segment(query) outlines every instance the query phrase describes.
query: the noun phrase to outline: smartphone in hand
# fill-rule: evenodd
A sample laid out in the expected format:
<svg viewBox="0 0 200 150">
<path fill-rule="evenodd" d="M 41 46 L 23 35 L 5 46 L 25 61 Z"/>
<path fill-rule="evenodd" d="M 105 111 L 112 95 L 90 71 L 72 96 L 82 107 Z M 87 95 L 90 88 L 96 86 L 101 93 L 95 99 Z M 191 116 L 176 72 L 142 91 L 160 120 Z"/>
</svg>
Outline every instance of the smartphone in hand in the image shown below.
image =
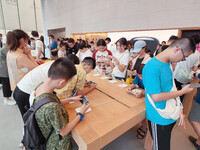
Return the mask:
<svg viewBox="0 0 200 150">
<path fill-rule="evenodd" d="M 84 94 L 81 98 L 83 99 L 79 101 L 82 102 L 80 103 L 87 105 L 89 104 L 89 102 L 85 95 Z"/>
</svg>

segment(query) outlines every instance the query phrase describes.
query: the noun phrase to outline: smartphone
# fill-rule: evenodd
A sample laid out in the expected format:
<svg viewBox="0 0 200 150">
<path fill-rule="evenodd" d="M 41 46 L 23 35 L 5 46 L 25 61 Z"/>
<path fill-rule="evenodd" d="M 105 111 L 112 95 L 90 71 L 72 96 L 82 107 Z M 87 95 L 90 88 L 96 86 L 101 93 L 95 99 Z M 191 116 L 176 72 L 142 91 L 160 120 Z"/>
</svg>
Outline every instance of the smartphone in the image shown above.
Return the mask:
<svg viewBox="0 0 200 150">
<path fill-rule="evenodd" d="M 68 97 L 74 97 L 76 94 L 78 90 L 79 89 L 75 87 L 72 92 L 70 96 Z"/>
<path fill-rule="evenodd" d="M 193 83 L 195 84 L 190 84 L 190 88 L 199 88 L 200 87 L 200 83 Z"/>
<path fill-rule="evenodd" d="M 89 102 L 85 95 L 84 94 L 81 98 L 83 99 L 79 101 L 82 102 L 80 103 L 88 105 L 89 103 Z"/>
</svg>

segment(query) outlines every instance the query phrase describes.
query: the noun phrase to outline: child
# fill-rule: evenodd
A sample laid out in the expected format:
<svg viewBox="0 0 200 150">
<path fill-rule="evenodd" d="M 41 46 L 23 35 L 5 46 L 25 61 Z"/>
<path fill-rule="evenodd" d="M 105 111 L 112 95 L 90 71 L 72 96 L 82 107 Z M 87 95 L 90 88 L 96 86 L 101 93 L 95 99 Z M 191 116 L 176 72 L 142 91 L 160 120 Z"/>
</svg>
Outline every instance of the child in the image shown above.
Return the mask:
<svg viewBox="0 0 200 150">
<path fill-rule="evenodd" d="M 136 72 L 137 73 L 135 78 L 134 79 L 132 83 L 134 83 L 128 88 L 127 92 L 130 93 L 130 91 L 134 89 L 135 88 L 140 87 L 138 88 L 144 89 L 144 87 L 142 79 L 142 70 L 144 66 L 144 64 L 141 64 L 137 67 Z M 144 97 L 145 96 L 145 92 L 138 92 L 140 93 L 136 93 L 135 95 L 137 98 Z"/>
<path fill-rule="evenodd" d="M 35 114 L 35 117 L 39 127 L 41 131 L 45 138 L 47 138 L 47 137 L 50 132 L 53 126 L 54 130 L 49 139 L 47 142 L 46 146 L 47 150 L 52 149 L 67 150 L 71 149 L 71 136 L 70 132 L 78 123 L 87 109 L 89 108 L 89 105 L 84 104 L 80 112 L 76 116 L 73 120 L 69 121 L 69 117 L 67 112 L 65 108 L 58 98 L 58 97 L 53 94 L 54 89 L 60 89 L 64 87 L 71 80 L 74 75 L 76 75 L 76 69 L 73 63 L 65 58 L 58 58 L 51 66 L 48 72 L 48 78 L 36 89 L 35 93 L 35 97 L 36 97 L 33 103 L 33 105 L 40 100 L 46 98 L 51 98 L 55 99 L 58 103 L 52 102 L 50 102 L 46 104 L 39 108 Z"/>
<path fill-rule="evenodd" d="M 116 78 L 117 79 L 121 80 L 121 79 L 125 80 L 126 72 L 130 58 L 129 53 L 130 52 L 126 51 L 127 46 L 127 42 L 126 38 L 120 38 L 117 42 L 117 49 L 118 51 L 114 53 L 113 58 L 113 60 L 109 59 L 109 63 L 111 67 L 113 70 L 113 74 Z"/>
<path fill-rule="evenodd" d="M 108 56 L 112 56 L 112 55 L 111 51 L 107 50 L 106 47 L 106 43 L 103 39 L 99 39 L 97 43 L 97 45 L 98 49 L 93 52 L 93 56 L 92 56 L 96 61 L 97 64 L 96 69 L 99 73 L 102 73 L 104 69 L 107 72 L 105 73 L 109 73 L 111 71 L 108 63 Z"/>
<path fill-rule="evenodd" d="M 58 58 L 63 57 L 67 56 L 66 55 L 66 45 L 65 44 L 61 44 L 60 47 L 59 51 L 58 52 Z"/>
<path fill-rule="evenodd" d="M 78 53 L 76 55 L 82 63 L 82 60 L 86 57 L 92 57 L 92 53 L 90 49 L 87 48 L 87 45 L 85 41 L 83 40 L 82 39 L 78 45 Z"/>
</svg>

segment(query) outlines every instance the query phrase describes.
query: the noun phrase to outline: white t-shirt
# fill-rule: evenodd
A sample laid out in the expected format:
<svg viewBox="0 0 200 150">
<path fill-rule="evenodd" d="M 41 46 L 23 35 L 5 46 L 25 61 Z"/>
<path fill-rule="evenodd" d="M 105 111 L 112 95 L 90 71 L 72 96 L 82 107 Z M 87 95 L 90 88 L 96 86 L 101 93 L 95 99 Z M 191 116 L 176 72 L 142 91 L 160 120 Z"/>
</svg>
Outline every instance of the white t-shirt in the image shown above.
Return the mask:
<svg viewBox="0 0 200 150">
<path fill-rule="evenodd" d="M 42 51 L 40 57 L 39 58 L 45 57 L 44 56 L 43 54 L 44 52 L 43 42 L 41 40 L 37 39 L 38 40 L 35 40 L 36 47 L 35 52 L 36 50 L 36 58 L 38 55 L 38 50 L 40 47 Z"/>
<path fill-rule="evenodd" d="M 194 66 L 198 66 L 199 62 L 199 57 L 200 55 L 198 51 L 196 49 L 195 53 L 192 54 L 187 57 L 186 56 L 186 61 L 181 61 L 177 63 L 174 71 L 174 77 L 176 80 L 176 75 L 180 67 L 181 68 L 185 71 L 186 74 L 190 74 L 191 70 L 192 72 L 192 67 Z"/>
<path fill-rule="evenodd" d="M 115 53 L 118 51 L 116 47 L 116 44 L 112 44 L 110 47 L 110 50 L 114 56 L 114 52 Z"/>
<path fill-rule="evenodd" d="M 51 62 L 47 62 L 41 65 L 40 65 L 29 72 L 19 81 L 17 85 L 20 90 L 28 94 L 31 94 L 32 90 L 33 92 L 37 86 L 41 83 L 45 81 L 45 80 L 48 76 L 48 71 L 51 65 L 54 61 L 49 61 Z"/>
<path fill-rule="evenodd" d="M 118 77 L 125 78 L 126 73 L 130 58 L 129 52 L 127 50 L 122 53 L 119 53 L 119 51 L 115 52 L 113 56 L 113 57 L 117 58 L 119 62 L 121 65 L 125 65 L 127 66 L 123 72 L 121 72 L 118 68 L 118 67 L 115 62 L 114 60 L 113 62 L 115 65 L 115 67 L 114 67 L 112 72 L 115 77 Z"/>
<path fill-rule="evenodd" d="M 65 57 L 66 55 L 66 51 L 59 50 L 58 53 L 58 57 Z"/>
<path fill-rule="evenodd" d="M 78 51 L 78 53 L 76 55 L 82 62 L 85 57 L 92 57 L 92 53 L 90 49 L 88 49 L 88 50 L 83 53 L 84 52 Z"/>
</svg>

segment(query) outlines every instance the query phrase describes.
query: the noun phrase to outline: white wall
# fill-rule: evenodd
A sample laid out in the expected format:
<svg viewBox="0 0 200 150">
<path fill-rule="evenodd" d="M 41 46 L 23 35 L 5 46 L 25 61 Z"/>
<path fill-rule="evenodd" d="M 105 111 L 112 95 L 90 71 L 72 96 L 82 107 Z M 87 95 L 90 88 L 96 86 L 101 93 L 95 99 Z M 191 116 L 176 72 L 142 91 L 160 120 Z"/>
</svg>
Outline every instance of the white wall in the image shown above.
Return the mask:
<svg viewBox="0 0 200 150">
<path fill-rule="evenodd" d="M 94 0 L 42 0 L 43 17 L 44 25 L 45 29 L 53 29 L 62 27 L 66 27 L 66 31 L 68 36 L 72 33 L 102 32 L 117 31 L 133 30 L 152 29 L 170 28 L 187 27 L 196 27 L 200 26 L 200 19 L 198 19 L 200 12 L 199 5 L 200 7 L 200 0 Z"/>
</svg>

